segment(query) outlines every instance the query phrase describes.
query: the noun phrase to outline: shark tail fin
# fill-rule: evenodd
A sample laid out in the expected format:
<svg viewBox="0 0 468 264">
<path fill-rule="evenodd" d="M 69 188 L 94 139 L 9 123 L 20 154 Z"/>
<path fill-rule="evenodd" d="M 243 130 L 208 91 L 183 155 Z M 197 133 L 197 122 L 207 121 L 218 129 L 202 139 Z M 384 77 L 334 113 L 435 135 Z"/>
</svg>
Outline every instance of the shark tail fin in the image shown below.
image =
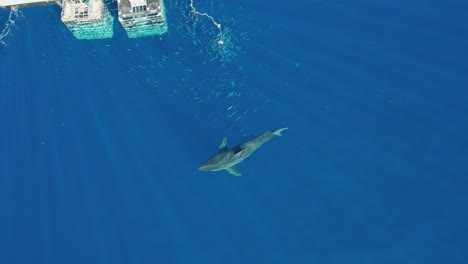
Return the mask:
<svg viewBox="0 0 468 264">
<path fill-rule="evenodd" d="M 274 131 L 272 132 L 277 136 L 281 136 L 282 135 L 281 132 L 288 129 L 288 127 L 284 127 L 286 128 L 281 128 Z"/>
</svg>

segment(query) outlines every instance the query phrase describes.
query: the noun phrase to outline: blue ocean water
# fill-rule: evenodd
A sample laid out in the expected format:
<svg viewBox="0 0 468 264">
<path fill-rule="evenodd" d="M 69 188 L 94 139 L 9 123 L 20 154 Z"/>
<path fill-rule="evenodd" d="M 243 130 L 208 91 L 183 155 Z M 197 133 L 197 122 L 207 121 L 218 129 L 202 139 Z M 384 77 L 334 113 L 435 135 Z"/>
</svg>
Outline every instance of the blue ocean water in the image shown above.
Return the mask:
<svg viewBox="0 0 468 264">
<path fill-rule="evenodd" d="M 114 21 L 114 38 L 102 40 L 77 40 L 60 21 L 60 7 L 51 6 L 22 9 L 0 49 L 0 263 L 329 263 L 468 263 L 468 121 L 468 25 L 466 21 L 468 1 L 377 1 L 361 0 L 339 1 L 194 1 L 200 12 L 208 12 L 224 27 L 226 46 L 216 46 L 216 29 L 207 17 L 193 16 L 187 0 L 166 1 L 169 32 L 163 36 L 129 39 L 120 24 Z M 224 136 L 231 147 L 266 131 L 286 126 L 290 128 L 263 146 L 237 167 L 244 175 L 237 178 L 225 172 L 204 172 L 196 168 L 216 151 Z M 0 10 L 0 31 L 8 21 L 9 11 Z M 116 3 L 108 2 L 108 8 L 116 15 Z"/>
</svg>

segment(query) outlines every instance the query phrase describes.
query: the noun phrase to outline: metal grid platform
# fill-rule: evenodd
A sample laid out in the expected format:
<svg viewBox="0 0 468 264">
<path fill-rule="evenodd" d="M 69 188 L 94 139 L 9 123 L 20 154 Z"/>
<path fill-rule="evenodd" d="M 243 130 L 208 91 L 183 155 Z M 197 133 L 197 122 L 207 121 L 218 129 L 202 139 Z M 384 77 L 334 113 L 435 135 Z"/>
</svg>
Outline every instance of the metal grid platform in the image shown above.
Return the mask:
<svg viewBox="0 0 468 264">
<path fill-rule="evenodd" d="M 103 1 L 99 0 L 88 0 L 84 1 L 76 0 L 63 0 L 62 7 L 61 19 L 63 22 L 70 30 L 77 39 L 94 39 L 111 38 L 113 35 L 113 20 L 114 20 Z"/>
<path fill-rule="evenodd" d="M 164 34 L 168 29 L 165 12 L 165 9 L 163 0 L 119 0 L 118 2 L 119 20 L 130 38 L 134 38 L 147 36 Z"/>
</svg>

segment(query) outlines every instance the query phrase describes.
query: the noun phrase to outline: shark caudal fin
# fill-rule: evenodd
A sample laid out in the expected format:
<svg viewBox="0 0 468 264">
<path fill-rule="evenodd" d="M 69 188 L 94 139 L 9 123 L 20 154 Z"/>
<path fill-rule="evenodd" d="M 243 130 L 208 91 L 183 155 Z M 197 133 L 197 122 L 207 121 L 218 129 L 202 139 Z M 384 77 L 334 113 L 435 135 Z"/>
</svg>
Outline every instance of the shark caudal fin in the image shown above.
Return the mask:
<svg viewBox="0 0 468 264">
<path fill-rule="evenodd" d="M 278 129 L 274 131 L 273 130 L 273 134 L 275 134 L 277 136 L 281 136 L 282 135 L 281 132 L 288 129 L 288 127 L 283 128 L 279 129 Z"/>
</svg>

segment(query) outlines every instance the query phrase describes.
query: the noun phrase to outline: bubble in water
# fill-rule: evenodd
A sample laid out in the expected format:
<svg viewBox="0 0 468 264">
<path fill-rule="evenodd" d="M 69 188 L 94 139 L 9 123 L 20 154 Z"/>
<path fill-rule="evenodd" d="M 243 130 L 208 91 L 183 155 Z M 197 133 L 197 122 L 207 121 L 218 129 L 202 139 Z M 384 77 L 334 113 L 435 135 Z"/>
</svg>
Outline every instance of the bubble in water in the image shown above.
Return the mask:
<svg viewBox="0 0 468 264">
<path fill-rule="evenodd" d="M 14 28 L 16 20 L 22 16 L 21 12 L 16 8 L 12 8 L 10 11 L 8 18 L 3 27 L 3 28 L 0 33 L 0 47 L 5 46 L 7 45 L 5 41 L 2 40 L 6 38 L 6 37 L 12 34 L 12 28 L 13 26 Z"/>
</svg>

